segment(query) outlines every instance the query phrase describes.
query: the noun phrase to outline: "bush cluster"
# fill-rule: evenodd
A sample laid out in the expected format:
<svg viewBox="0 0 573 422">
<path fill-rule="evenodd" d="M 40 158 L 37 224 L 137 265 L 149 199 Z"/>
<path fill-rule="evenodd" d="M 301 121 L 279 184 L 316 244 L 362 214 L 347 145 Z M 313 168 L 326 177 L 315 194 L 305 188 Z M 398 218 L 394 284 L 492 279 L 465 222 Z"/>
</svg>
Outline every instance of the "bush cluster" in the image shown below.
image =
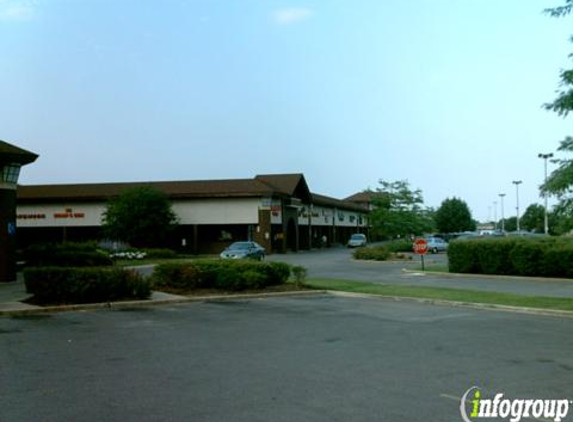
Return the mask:
<svg viewBox="0 0 573 422">
<path fill-rule="evenodd" d="M 161 248 L 149 248 L 137 249 L 132 248 L 128 249 L 124 249 L 112 252 L 108 256 L 113 259 L 136 260 L 140 260 L 145 258 L 150 259 L 172 259 L 177 257 L 177 253 L 171 249 Z"/>
<path fill-rule="evenodd" d="M 147 299 L 151 293 L 151 282 L 134 271 L 110 267 L 106 268 L 97 267 L 87 268 L 38 267 L 24 269 L 24 279 L 27 292 L 34 295 L 34 300 L 40 304 L 96 303 L 130 299 Z"/>
<path fill-rule="evenodd" d="M 32 245 L 23 252 L 23 258 L 27 267 L 53 266 L 56 267 L 87 267 L 108 266 L 113 264 L 111 258 L 105 253 L 99 250 L 96 243 L 64 243 L 62 244 L 40 244 Z"/>
<path fill-rule="evenodd" d="M 412 252 L 413 250 L 413 242 L 410 240 L 406 239 L 402 239 L 400 240 L 394 240 L 387 243 L 385 245 L 389 250 L 391 252 L 395 253 L 408 252 Z"/>
<path fill-rule="evenodd" d="M 373 260 L 382 261 L 386 260 L 390 257 L 391 253 L 388 247 L 384 245 L 373 247 L 362 247 L 358 248 L 354 251 L 353 256 L 355 259 L 364 260 Z"/>
<path fill-rule="evenodd" d="M 451 242 L 448 249 L 449 272 L 517 275 L 532 276 L 563 277 L 573 277 L 573 268 L 571 264 L 573 260 L 573 240 L 565 238 L 522 238 L 511 237 L 507 238 L 490 238 L 466 240 L 456 240 Z"/>
<path fill-rule="evenodd" d="M 152 277 L 155 286 L 185 291 L 203 288 L 211 288 L 235 291 L 250 289 L 260 289 L 268 286 L 282 284 L 287 281 L 291 273 L 290 265 L 278 262 L 259 262 L 247 260 L 242 261 L 228 260 L 198 260 L 187 263 L 171 263 L 161 264 L 155 267 Z"/>
</svg>

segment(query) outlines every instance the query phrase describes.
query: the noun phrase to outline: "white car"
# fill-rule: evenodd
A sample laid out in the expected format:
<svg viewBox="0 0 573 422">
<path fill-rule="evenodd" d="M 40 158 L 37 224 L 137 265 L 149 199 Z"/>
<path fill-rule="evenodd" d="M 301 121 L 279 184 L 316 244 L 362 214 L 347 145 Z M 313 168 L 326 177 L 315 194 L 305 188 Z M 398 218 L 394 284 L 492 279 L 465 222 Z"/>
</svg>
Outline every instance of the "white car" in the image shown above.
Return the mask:
<svg viewBox="0 0 573 422">
<path fill-rule="evenodd" d="M 367 242 L 367 239 L 365 235 L 360 233 L 356 233 L 352 235 L 351 236 L 347 244 L 348 247 L 359 247 L 366 246 Z"/>
</svg>

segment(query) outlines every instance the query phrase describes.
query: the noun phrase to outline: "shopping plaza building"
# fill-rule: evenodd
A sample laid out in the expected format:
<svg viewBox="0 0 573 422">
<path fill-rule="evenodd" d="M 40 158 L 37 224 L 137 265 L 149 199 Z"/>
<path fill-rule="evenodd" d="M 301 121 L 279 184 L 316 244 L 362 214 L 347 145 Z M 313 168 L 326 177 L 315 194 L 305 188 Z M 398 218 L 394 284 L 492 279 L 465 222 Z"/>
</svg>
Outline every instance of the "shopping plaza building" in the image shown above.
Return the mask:
<svg viewBox="0 0 573 422">
<path fill-rule="evenodd" d="M 17 196 L 17 229 L 19 246 L 23 247 L 36 242 L 51 242 L 97 240 L 102 240 L 102 223 L 107 201 L 129 188 L 147 186 L 160 190 L 168 196 L 180 223 L 172 235 L 168 246 L 190 253 L 198 254 L 219 252 L 233 241 L 253 240 L 264 246 L 268 253 L 294 251 L 316 247 L 325 240 L 328 245 L 335 243 L 345 244 L 352 232 L 368 233 L 367 209 L 362 203 L 337 199 L 311 192 L 302 174 L 277 174 L 273 175 L 259 175 L 251 179 L 191 181 L 152 182 L 18 186 Z"/>
</svg>

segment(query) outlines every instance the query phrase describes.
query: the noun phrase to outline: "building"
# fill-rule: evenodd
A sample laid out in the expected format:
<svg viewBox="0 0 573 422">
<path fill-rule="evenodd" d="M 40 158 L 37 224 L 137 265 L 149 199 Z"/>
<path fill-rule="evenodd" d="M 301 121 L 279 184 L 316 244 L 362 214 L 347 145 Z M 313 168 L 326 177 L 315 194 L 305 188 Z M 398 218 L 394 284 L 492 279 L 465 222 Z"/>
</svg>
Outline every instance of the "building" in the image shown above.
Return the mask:
<svg viewBox="0 0 573 422">
<path fill-rule="evenodd" d="M 17 227 L 20 247 L 36 242 L 59 241 L 80 241 L 102 238 L 101 226 L 107 200 L 127 189 L 140 186 L 150 186 L 163 192 L 170 198 L 173 208 L 179 219 L 179 226 L 173 235 L 169 245 L 189 253 L 216 253 L 233 241 L 251 239 L 261 244 L 270 253 L 290 250 L 309 249 L 319 244 L 324 236 L 328 244 L 345 243 L 351 234 L 357 232 L 367 232 L 367 208 L 351 202 L 311 193 L 303 174 L 277 174 L 273 175 L 259 175 L 252 179 L 87 184 L 19 186 L 17 201 Z"/>
</svg>

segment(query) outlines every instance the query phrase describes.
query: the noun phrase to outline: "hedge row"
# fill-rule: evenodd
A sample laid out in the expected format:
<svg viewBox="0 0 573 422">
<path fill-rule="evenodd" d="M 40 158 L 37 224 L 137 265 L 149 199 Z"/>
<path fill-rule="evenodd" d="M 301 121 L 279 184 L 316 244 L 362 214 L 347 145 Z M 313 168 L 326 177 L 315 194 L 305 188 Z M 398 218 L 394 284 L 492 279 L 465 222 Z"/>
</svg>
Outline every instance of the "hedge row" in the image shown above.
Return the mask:
<svg viewBox="0 0 573 422">
<path fill-rule="evenodd" d="M 353 253 L 353 258 L 361 260 L 371 260 L 384 261 L 388 259 L 391 253 L 388 247 L 383 245 L 373 247 L 361 247 L 356 249 Z"/>
<path fill-rule="evenodd" d="M 74 268 L 52 267 L 37 267 L 24 269 L 24 279 L 27 292 L 33 294 L 35 303 L 43 304 L 96 303 L 132 299 L 147 299 L 151 294 L 151 282 L 134 271 L 116 268 Z"/>
<path fill-rule="evenodd" d="M 400 240 L 394 240 L 387 243 L 385 245 L 390 251 L 391 252 L 397 253 L 402 252 L 412 252 L 413 250 L 413 242 L 410 240 L 406 239 L 402 239 Z"/>
<path fill-rule="evenodd" d="M 191 290 L 203 288 L 212 288 L 235 291 L 249 289 L 258 289 L 273 285 L 283 284 L 287 281 L 291 273 L 291 266 L 287 264 L 278 262 L 235 261 L 229 260 L 197 260 L 189 263 L 167 263 L 156 266 L 152 276 L 154 286 L 180 290 Z"/>
<path fill-rule="evenodd" d="M 460 273 L 474 273 L 558 277 L 573 277 L 573 240 L 564 238 L 535 238 L 498 238 L 463 240 L 451 241 L 448 249 L 449 271 Z"/>
<path fill-rule="evenodd" d="M 23 258 L 27 267 L 53 266 L 54 267 L 84 267 L 107 266 L 113 265 L 113 262 L 105 252 L 98 250 L 96 243 L 89 242 L 85 243 L 44 244 L 38 244 L 31 246 L 24 251 Z"/>
</svg>

